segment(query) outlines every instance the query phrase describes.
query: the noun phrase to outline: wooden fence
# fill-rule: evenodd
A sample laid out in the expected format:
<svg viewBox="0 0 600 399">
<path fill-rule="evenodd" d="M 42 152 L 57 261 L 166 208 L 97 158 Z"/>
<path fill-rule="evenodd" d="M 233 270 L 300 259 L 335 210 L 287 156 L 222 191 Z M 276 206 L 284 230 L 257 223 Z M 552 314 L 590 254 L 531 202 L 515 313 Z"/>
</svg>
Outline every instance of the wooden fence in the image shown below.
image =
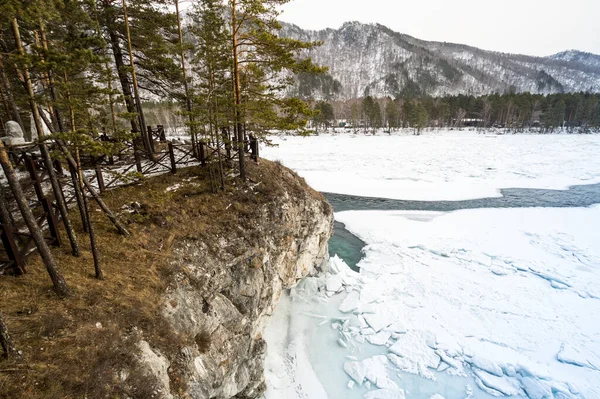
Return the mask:
<svg viewBox="0 0 600 399">
<path fill-rule="evenodd" d="M 99 157 L 82 155 L 82 166 L 85 176 L 101 193 L 107 190 L 136 180 L 144 176 L 151 176 L 166 173 L 176 173 L 178 168 L 199 165 L 203 167 L 220 152 L 225 161 L 233 161 L 240 152 L 226 140 L 218 145 L 201 140 L 196 142 L 196 149 L 190 144 L 178 144 L 168 141 L 161 125 L 154 130 L 150 127 L 153 154 L 147 154 L 137 140 L 127 143 L 122 151 L 111 156 Z M 44 232 L 47 242 L 54 246 L 62 245 L 59 226 L 60 216 L 53 193 L 50 187 L 49 176 L 39 155 L 39 148 L 36 143 L 24 146 L 15 146 L 7 148 L 13 166 L 20 172 L 20 183 L 26 195 L 37 222 Z M 20 213 L 12 195 L 4 189 L 0 194 L 8 212 L 8 220 L 0 226 L 0 236 L 2 244 L 0 251 L 0 274 L 22 274 L 26 272 L 26 260 L 37 251 L 32 237 L 20 216 Z M 63 196 L 68 207 L 73 207 L 77 200 L 75 191 L 70 174 L 72 170 L 67 174 L 60 161 L 54 160 L 54 169 L 59 179 Z M 243 146 L 249 150 L 252 159 L 258 160 L 258 142 L 252 138 Z M 105 135 L 98 140 L 109 140 Z"/>
</svg>

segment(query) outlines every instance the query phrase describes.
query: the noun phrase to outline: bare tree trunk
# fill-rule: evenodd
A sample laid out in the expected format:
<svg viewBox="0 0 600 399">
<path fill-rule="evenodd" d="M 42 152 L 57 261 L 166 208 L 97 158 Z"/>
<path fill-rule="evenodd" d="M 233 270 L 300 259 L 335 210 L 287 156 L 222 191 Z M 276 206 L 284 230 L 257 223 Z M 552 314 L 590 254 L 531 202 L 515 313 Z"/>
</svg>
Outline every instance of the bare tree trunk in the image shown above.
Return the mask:
<svg viewBox="0 0 600 399">
<path fill-rule="evenodd" d="M 0 345 L 4 352 L 4 357 L 9 358 L 14 356 L 18 356 L 18 352 L 12 340 L 7 327 L 3 318 L 2 314 L 0 312 Z"/>
<path fill-rule="evenodd" d="M 2 84 L 0 84 L 0 96 L 2 100 L 4 106 L 6 117 L 10 120 L 11 113 L 9 108 L 8 103 L 4 94 L 4 90 L 2 88 Z M 0 121 L 1 127 L 2 132 L 5 133 L 5 125 L 4 118 L 0 117 Z"/>
<path fill-rule="evenodd" d="M 78 206 L 78 210 L 79 210 L 82 223 L 83 232 L 88 233 L 88 226 L 87 215 L 83 198 L 82 187 L 83 187 L 80 183 L 78 176 L 77 171 L 69 165 L 69 170 L 74 188 L 74 191 Z"/>
<path fill-rule="evenodd" d="M 133 88 L 140 124 L 142 139 L 146 150 L 152 159 L 154 159 L 152 148 L 148 134 L 143 112 L 140 98 L 133 52 L 131 41 L 130 29 L 127 10 L 126 0 L 122 0 L 124 15 L 129 56 L 130 60 L 130 66 L 132 73 Z"/>
<path fill-rule="evenodd" d="M 87 224 L 88 231 L 90 240 L 90 244 L 94 262 L 95 273 L 95 277 L 99 280 L 104 280 L 98 251 L 96 243 L 95 232 L 89 211 L 89 206 L 87 198 L 84 190 L 83 197 L 84 209 L 86 214 Z M 80 160 L 79 150 L 80 149 L 76 148 L 76 154 L 77 170 L 79 182 L 80 185 L 83 186 L 83 175 Z"/>
<path fill-rule="evenodd" d="M 219 179 L 221 191 L 225 189 L 224 177 L 222 157 L 220 146 L 220 133 L 218 121 L 218 106 L 216 98 L 215 100 L 215 113 L 217 118 L 216 133 L 215 131 L 216 139 L 216 144 L 218 160 L 219 170 Z"/>
<path fill-rule="evenodd" d="M 108 91 L 108 95 L 109 105 L 111 113 L 111 118 L 113 131 L 113 135 L 117 133 L 117 120 L 114 101 L 113 97 L 112 78 L 112 73 L 109 65 L 105 43 L 103 43 L 102 48 L 103 56 L 105 59 L 105 70 L 107 75 L 106 80 Z M 102 37 L 98 15 L 98 10 L 95 6 L 95 17 L 97 28 L 97 33 L 98 37 Z"/>
<path fill-rule="evenodd" d="M 242 103 L 241 98 L 241 92 L 239 70 L 239 63 L 237 38 L 238 32 L 236 8 L 237 4 L 237 0 L 231 0 L 232 39 L 234 90 L 234 99 L 235 103 L 234 112 L 237 137 L 237 143 L 239 151 L 239 158 L 240 178 L 246 180 L 244 142 L 244 133 L 242 127 L 243 123 L 241 119 L 241 107 Z"/>
<path fill-rule="evenodd" d="M 186 102 L 186 107 L 188 114 L 188 118 L 190 123 L 190 127 L 191 141 L 194 155 L 197 151 L 196 138 L 196 127 L 194 121 L 194 117 L 192 113 L 192 103 L 188 85 L 186 68 L 184 50 L 183 34 L 182 31 L 180 15 L 179 10 L 179 0 L 174 0 L 176 9 L 178 27 L 179 39 L 181 50 L 181 64 L 185 94 Z"/>
<path fill-rule="evenodd" d="M 85 213 L 82 195 L 81 193 L 82 189 L 79 184 L 79 180 L 71 167 L 69 167 L 70 174 L 78 207 L 79 212 L 82 220 L 82 224 L 84 232 L 88 232 L 87 221 L 87 217 Z M 57 100 L 57 97 L 54 84 L 54 78 L 49 70 L 47 73 L 47 79 L 51 100 L 54 104 Z M 61 113 L 57 107 L 52 107 L 51 109 L 59 132 L 63 132 L 65 131 Z M 48 51 L 48 42 L 45 33 L 44 22 L 40 20 L 40 33 L 44 50 Z M 44 122 L 49 127 L 50 123 L 45 116 L 44 112 L 38 106 L 38 111 Z M 72 123 L 75 116 L 71 115 Z M 66 81 L 66 72 L 65 74 L 65 83 Z"/>
<path fill-rule="evenodd" d="M 29 230 L 36 245 L 52 281 L 57 294 L 62 297 L 69 295 L 69 289 L 64 279 L 58 270 L 57 264 L 52 254 L 48 245 L 44 239 L 41 229 L 37 224 L 34 216 L 28 204 L 18 180 L 18 178 L 9 160 L 4 144 L 0 140 L 0 163 L 8 182 L 23 218 Z"/>
<path fill-rule="evenodd" d="M 76 168 L 78 176 L 78 183 L 82 188 L 83 209 L 87 223 L 87 232 L 89 233 L 91 250 L 93 256 L 96 278 L 103 281 L 103 277 L 95 237 L 95 233 L 91 219 L 87 197 L 83 188 L 83 175 L 80 157 L 79 147 L 76 145 L 75 149 L 76 157 Z M 74 110 L 70 102 L 71 98 L 70 90 L 67 85 L 66 92 L 71 118 L 72 133 L 76 133 L 75 117 Z M 67 81 L 67 77 L 65 73 L 65 84 Z"/>
<path fill-rule="evenodd" d="M 73 256 L 80 256 L 80 252 L 75 232 L 69 217 L 67 207 L 62 195 L 62 192 L 55 173 L 53 164 L 45 144 L 41 142 L 40 149 L 50 180 L 56 201 L 68 235 L 72 250 Z M 24 66 L 21 74 L 28 94 L 30 106 L 32 111 L 34 122 L 40 138 L 44 137 L 44 130 L 42 126 L 42 122 L 39 110 L 35 102 L 34 94 L 28 68 Z M 15 39 L 16 45 L 20 55 L 25 56 L 20 36 L 18 23 L 16 17 L 11 20 L 11 25 Z"/>
<path fill-rule="evenodd" d="M 13 120 L 17 122 L 21 127 L 24 133 L 25 132 L 25 128 L 23 123 L 17 106 L 12 93 L 12 88 L 9 80 L 6 74 L 3 63 L 2 57 L 0 54 L 0 78 L 2 87 L 7 100 L 11 107 L 12 115 Z"/>
<path fill-rule="evenodd" d="M 9 225 L 14 225 L 14 220 L 13 216 L 6 205 L 5 198 L 5 191 L 4 187 L 1 183 L 0 186 L 0 224 Z"/>
<path fill-rule="evenodd" d="M 120 223 L 116 217 L 104 202 L 98 193 L 90 182 L 83 176 L 83 181 L 84 185 L 97 203 L 110 220 L 116 227 L 120 234 L 127 236 L 131 235 L 126 228 Z M 61 150 L 65 156 L 70 167 L 76 170 L 77 166 L 76 162 L 65 143 L 60 140 L 55 140 Z"/>
</svg>

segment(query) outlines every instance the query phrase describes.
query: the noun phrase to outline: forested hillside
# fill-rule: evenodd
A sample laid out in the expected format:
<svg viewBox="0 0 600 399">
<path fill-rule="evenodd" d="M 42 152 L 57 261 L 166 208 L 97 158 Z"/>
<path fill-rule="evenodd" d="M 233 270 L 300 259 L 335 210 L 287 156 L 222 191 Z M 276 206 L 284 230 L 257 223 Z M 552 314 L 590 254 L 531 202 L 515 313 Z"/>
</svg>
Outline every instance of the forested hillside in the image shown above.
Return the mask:
<svg viewBox="0 0 600 399">
<path fill-rule="evenodd" d="M 547 57 L 536 57 L 487 51 L 465 45 L 440 42 L 429 42 L 396 32 L 382 25 L 350 22 L 337 29 L 328 29 L 320 31 L 308 31 L 291 24 L 283 24 L 282 36 L 310 41 L 323 41 L 323 46 L 314 48 L 306 52 L 315 62 L 329 67 L 329 75 L 325 77 L 302 76 L 293 94 L 321 99 L 347 99 L 370 95 L 374 97 L 428 95 L 436 96 L 455 95 L 479 95 L 510 92 L 528 92 L 538 94 L 587 91 L 600 92 L 600 56 L 576 51 L 568 51 Z"/>
</svg>

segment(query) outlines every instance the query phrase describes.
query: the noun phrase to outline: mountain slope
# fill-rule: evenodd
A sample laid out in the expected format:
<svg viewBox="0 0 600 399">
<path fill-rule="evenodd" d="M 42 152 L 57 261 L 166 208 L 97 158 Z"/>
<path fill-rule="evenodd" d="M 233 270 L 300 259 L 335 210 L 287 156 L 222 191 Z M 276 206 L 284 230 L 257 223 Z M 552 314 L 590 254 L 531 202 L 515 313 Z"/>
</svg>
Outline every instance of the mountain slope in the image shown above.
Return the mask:
<svg viewBox="0 0 600 399">
<path fill-rule="evenodd" d="M 376 96 L 416 95 L 420 94 L 437 95 L 471 94 L 476 95 L 510 91 L 539 93 L 574 92 L 585 91 L 600 92 L 600 56 L 576 51 L 568 51 L 548 57 L 536 57 L 487 51 L 465 45 L 424 41 L 394 31 L 382 25 L 350 22 L 336 30 L 308 31 L 291 24 L 283 23 L 282 36 L 309 41 L 323 41 L 324 45 L 306 52 L 316 63 L 328 66 L 330 76 L 316 79 L 307 76 L 301 77 L 293 94 L 316 98 L 353 98 L 368 94 Z"/>
</svg>

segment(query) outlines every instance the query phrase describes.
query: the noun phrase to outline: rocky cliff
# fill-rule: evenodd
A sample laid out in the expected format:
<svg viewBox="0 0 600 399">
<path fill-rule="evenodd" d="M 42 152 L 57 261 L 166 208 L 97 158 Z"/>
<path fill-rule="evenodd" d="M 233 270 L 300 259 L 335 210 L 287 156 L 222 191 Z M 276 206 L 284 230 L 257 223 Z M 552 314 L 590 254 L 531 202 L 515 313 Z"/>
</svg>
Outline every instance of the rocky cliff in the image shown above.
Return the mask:
<svg viewBox="0 0 600 399">
<path fill-rule="evenodd" d="M 292 287 L 305 277 L 319 272 L 328 259 L 328 243 L 333 227 L 333 212 L 324 197 L 307 186 L 303 179 L 279 164 L 261 160 L 260 165 L 248 163 L 249 182 L 245 183 L 231 176 L 226 178 L 226 191 L 214 193 L 214 175 L 207 169 L 193 168 L 149 179 L 142 184 L 118 189 L 105 193 L 105 200 L 129 226 L 132 237 L 120 237 L 98 211 L 92 212 L 106 280 L 101 282 L 90 277 L 91 255 L 87 250 L 80 259 L 59 248 L 55 252 L 65 279 L 73 289 L 73 296 L 62 301 L 48 289 L 50 284 L 40 261 L 34 260 L 23 278 L 2 276 L 2 311 L 24 359 L 0 359 L 0 398 L 192 398 L 196 399 L 259 398 L 265 388 L 263 365 L 266 347 L 262 334 L 284 289 Z"/>
<path fill-rule="evenodd" d="M 295 286 L 303 277 L 319 272 L 328 260 L 327 243 L 332 231 L 332 212 L 323 199 L 308 192 L 287 192 L 263 206 L 253 229 L 243 233 L 244 237 L 233 238 L 219 237 L 216 243 L 217 251 L 210 250 L 205 242 L 192 239 L 180 241 L 174 251 L 173 263 L 180 269 L 173 287 L 169 289 L 164 298 L 163 316 L 177 334 L 196 336 L 196 344 L 181 348 L 180 371 L 187 381 L 187 394 L 193 398 L 257 398 L 265 389 L 263 363 L 266 347 L 262 334 L 283 290 Z M 163 383 L 164 392 L 170 391 L 169 380 L 161 370 L 168 367 L 168 362 L 156 362 L 150 354 L 148 363 Z"/>
</svg>

